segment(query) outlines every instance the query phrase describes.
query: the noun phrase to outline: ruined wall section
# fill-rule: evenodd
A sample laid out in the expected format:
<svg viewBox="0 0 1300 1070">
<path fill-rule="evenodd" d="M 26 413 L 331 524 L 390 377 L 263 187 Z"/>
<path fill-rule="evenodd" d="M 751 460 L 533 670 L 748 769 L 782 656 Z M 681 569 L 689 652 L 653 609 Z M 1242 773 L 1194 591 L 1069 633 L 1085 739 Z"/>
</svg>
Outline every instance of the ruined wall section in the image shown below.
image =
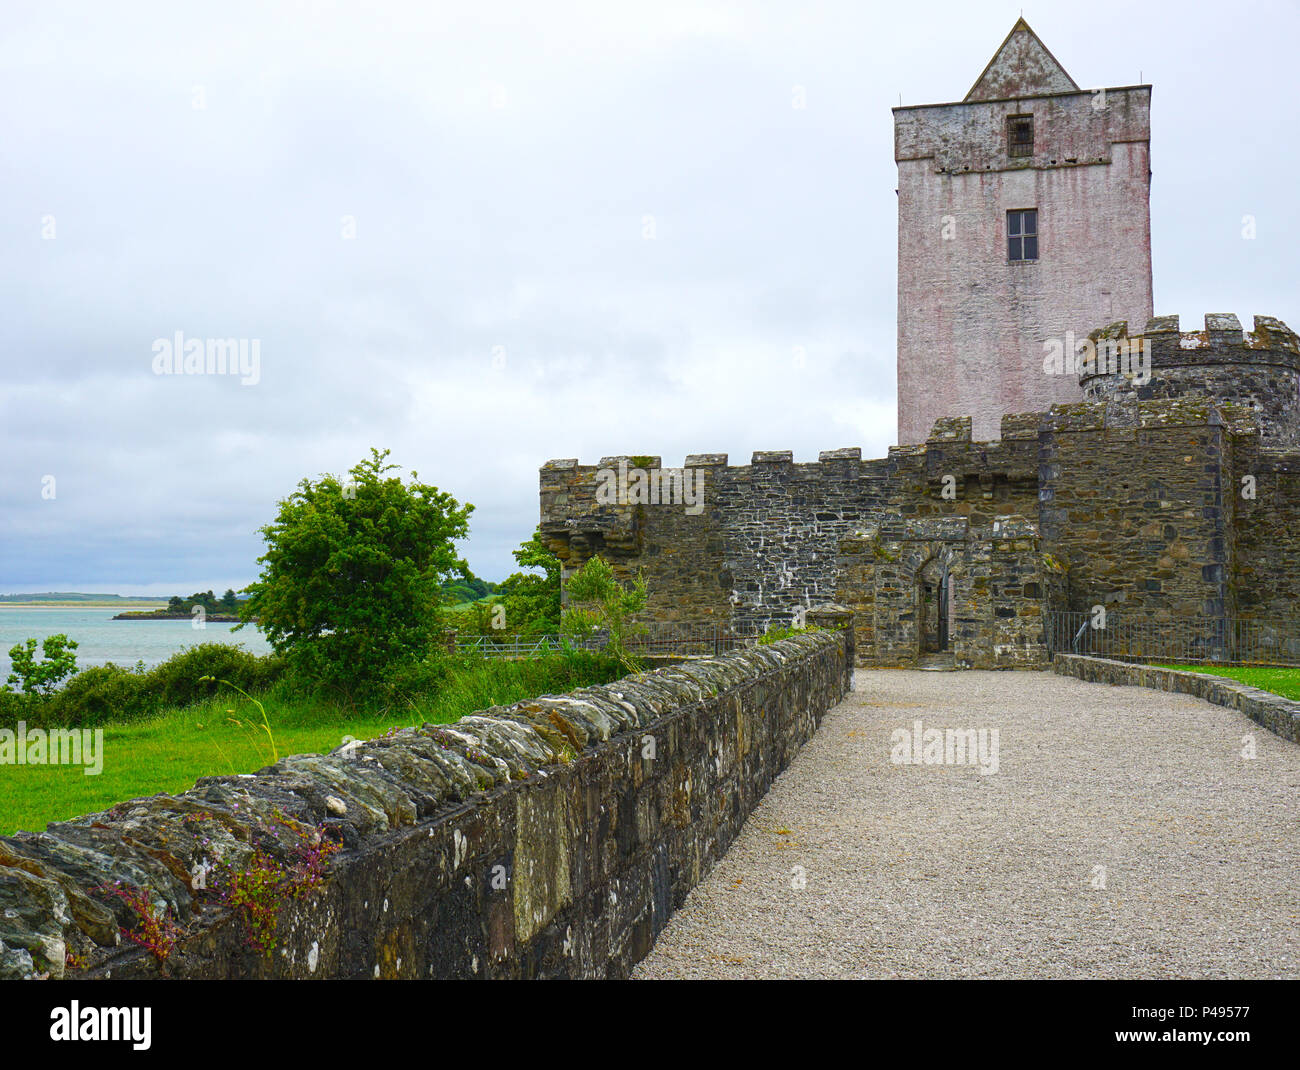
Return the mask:
<svg viewBox="0 0 1300 1070">
<path fill-rule="evenodd" d="M 540 472 L 541 533 L 544 543 L 561 560 L 564 584 L 575 570 L 597 555 L 607 560 L 620 582 L 627 584 L 643 569 L 648 582 L 647 620 L 726 624 L 730 621 L 732 584 L 725 567 L 718 501 L 718 457 L 725 466 L 725 455 L 701 455 L 688 458 L 682 472 L 703 480 L 700 491 L 704 509 L 693 513 L 683 504 L 603 503 L 597 500 L 601 472 L 618 471 L 621 462 L 625 467 L 662 470 L 660 456 L 603 457 L 598 465 L 580 465 L 575 459 L 550 461 Z"/>
</svg>

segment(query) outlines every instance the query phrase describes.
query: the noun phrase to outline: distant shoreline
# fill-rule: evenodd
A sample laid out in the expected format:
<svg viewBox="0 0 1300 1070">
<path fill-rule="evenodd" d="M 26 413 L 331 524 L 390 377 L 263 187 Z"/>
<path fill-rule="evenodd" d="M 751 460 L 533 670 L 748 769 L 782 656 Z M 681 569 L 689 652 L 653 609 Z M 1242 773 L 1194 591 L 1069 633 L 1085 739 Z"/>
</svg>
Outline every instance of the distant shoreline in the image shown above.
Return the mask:
<svg viewBox="0 0 1300 1070">
<path fill-rule="evenodd" d="M 111 620 L 146 621 L 169 620 L 181 620 L 190 621 L 194 616 L 190 613 L 138 612 L 124 612 L 113 616 Z M 203 619 L 208 622 L 223 623 L 239 623 L 241 618 L 237 615 L 223 614 L 207 614 Z"/>
<path fill-rule="evenodd" d="M 126 602 L 122 601 L 102 602 L 79 601 L 61 602 L 48 601 L 28 602 L 5 601 L 0 603 L 0 609 L 11 608 L 22 608 L 26 609 L 39 608 L 72 609 L 76 608 L 95 609 L 111 608 L 118 609 L 133 609 L 146 610 L 156 606 L 157 602 Z"/>
</svg>

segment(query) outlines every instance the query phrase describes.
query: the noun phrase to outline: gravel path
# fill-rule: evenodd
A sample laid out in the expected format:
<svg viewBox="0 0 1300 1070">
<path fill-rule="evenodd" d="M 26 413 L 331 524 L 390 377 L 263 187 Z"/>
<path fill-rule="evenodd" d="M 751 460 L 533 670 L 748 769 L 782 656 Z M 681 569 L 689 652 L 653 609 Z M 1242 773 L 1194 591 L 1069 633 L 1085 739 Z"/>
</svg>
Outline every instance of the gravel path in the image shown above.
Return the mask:
<svg viewBox="0 0 1300 1070">
<path fill-rule="evenodd" d="M 726 856 L 689 897 L 633 976 L 642 978 L 909 977 L 1300 977 L 1300 747 L 1272 735 L 1239 714 L 1188 696 L 1090 683 L 1049 673 L 858 671 L 854 693 L 833 711 L 750 817 Z M 997 729 L 998 771 L 987 776 L 973 765 L 894 763 L 890 735 L 920 719 L 924 728 Z M 1242 757 L 1244 736 L 1253 736 L 1256 759 Z"/>
</svg>

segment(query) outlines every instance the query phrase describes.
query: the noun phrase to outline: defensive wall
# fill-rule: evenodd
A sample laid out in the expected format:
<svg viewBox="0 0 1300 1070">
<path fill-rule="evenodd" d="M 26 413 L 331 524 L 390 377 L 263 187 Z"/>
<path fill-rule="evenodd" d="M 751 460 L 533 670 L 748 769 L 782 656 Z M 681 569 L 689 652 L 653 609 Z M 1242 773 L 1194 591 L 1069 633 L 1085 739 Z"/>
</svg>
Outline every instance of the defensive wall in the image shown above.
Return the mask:
<svg viewBox="0 0 1300 1070">
<path fill-rule="evenodd" d="M 135 800 L 36 832 L 0 838 L 0 977 L 353 978 L 622 977 L 647 953 L 672 912 L 726 850 L 750 811 L 852 683 L 852 633 L 841 608 L 810 615 L 829 629 L 576 691 L 487 710 L 446 726 L 428 725 L 316 755 L 288 757 L 254 775 L 202 778 L 191 792 Z M 232 873 L 262 875 L 275 921 L 269 953 L 250 946 L 251 915 L 221 895 Z M 180 929 L 146 948 L 123 938 L 123 930 L 142 931 L 140 911 L 104 888 L 140 889 L 151 915 L 171 917 Z M 318 885 L 294 897 L 279 877 L 300 872 L 304 847 L 315 851 L 322 842 L 340 846 L 320 871 Z"/>
</svg>

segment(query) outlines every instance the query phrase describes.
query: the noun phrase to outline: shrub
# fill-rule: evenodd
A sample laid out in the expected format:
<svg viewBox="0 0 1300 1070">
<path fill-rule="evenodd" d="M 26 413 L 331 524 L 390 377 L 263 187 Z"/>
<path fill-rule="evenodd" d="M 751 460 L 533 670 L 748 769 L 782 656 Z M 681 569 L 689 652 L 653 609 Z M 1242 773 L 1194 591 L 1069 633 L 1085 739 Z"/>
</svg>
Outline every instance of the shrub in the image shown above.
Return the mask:
<svg viewBox="0 0 1300 1070">
<path fill-rule="evenodd" d="M 0 726 L 12 726 L 23 720 L 34 724 L 41 703 L 39 698 L 0 688 Z"/>
<path fill-rule="evenodd" d="M 633 637 L 647 631 L 646 626 L 634 622 L 633 617 L 646 606 L 647 592 L 644 577 L 639 572 L 629 589 L 618 583 L 610 564 L 596 555 L 570 577 L 567 587 L 569 602 L 562 619 L 562 632 L 568 637 L 580 640 L 602 630 L 607 634 L 606 651 L 633 673 L 642 669 L 641 660 L 630 652 L 628 645 Z"/>
<path fill-rule="evenodd" d="M 445 656 L 435 655 L 416 662 L 400 665 L 390 670 L 377 691 L 377 697 L 383 703 L 406 703 L 411 697 L 436 692 L 445 685 L 453 670 L 453 660 Z"/>
<path fill-rule="evenodd" d="M 24 695 L 49 694 L 67 677 L 76 672 L 76 659 L 74 651 L 79 645 L 62 634 L 46 636 L 41 644 L 42 661 L 35 660 L 37 640 L 31 637 L 8 650 L 13 672 L 8 676 L 7 685 L 19 684 Z"/>
<path fill-rule="evenodd" d="M 763 636 L 758 639 L 758 644 L 767 645 L 798 635 L 821 631 L 824 630 L 817 625 L 797 626 L 784 626 L 770 625 Z"/>
<path fill-rule="evenodd" d="M 147 692 L 147 676 L 139 666 L 132 671 L 111 663 L 82 670 L 69 681 L 66 686 L 46 699 L 39 709 L 39 719 L 45 723 L 71 727 L 81 727 L 140 718 L 153 710 L 157 704 Z"/>
<path fill-rule="evenodd" d="M 202 680 L 206 677 L 229 681 L 234 687 L 247 692 L 263 691 L 277 680 L 284 670 L 283 659 L 276 657 L 259 657 L 236 645 L 208 641 L 185 649 L 148 671 L 146 685 L 151 697 L 164 706 L 186 706 L 215 694 L 219 686 L 212 680 Z"/>
</svg>

